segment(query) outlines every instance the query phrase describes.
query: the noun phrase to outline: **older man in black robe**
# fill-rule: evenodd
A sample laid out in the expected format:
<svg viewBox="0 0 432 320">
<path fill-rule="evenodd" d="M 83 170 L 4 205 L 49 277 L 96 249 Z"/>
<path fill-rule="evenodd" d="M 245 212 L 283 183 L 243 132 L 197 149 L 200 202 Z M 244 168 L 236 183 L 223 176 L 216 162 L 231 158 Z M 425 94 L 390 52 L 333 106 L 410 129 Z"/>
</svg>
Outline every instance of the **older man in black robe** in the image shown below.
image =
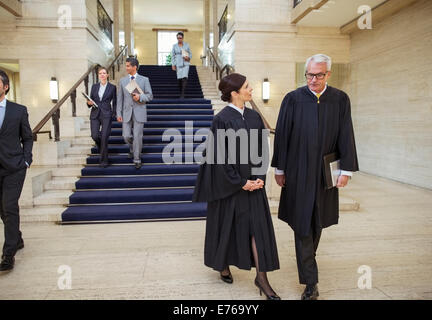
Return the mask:
<svg viewBox="0 0 432 320">
<path fill-rule="evenodd" d="M 279 218 L 289 224 L 294 231 L 297 263 L 300 283 L 307 285 L 301 297 L 302 300 L 316 299 L 319 295 L 317 286 L 318 280 L 318 270 L 315 257 L 322 229 L 338 223 L 339 213 L 339 202 L 338 189 L 346 186 L 352 173 L 358 170 L 358 165 L 350 107 L 350 101 L 348 95 L 342 91 L 327 85 L 327 81 L 331 74 L 331 58 L 322 54 L 316 54 L 308 59 L 305 66 L 306 72 L 307 86 L 301 87 L 287 94 L 282 102 L 276 128 L 272 165 L 275 169 L 276 182 L 282 187 L 279 209 Z M 341 173 L 337 182 L 337 188 L 326 189 L 323 161 L 324 156 L 335 152 L 340 160 Z"/>
</svg>

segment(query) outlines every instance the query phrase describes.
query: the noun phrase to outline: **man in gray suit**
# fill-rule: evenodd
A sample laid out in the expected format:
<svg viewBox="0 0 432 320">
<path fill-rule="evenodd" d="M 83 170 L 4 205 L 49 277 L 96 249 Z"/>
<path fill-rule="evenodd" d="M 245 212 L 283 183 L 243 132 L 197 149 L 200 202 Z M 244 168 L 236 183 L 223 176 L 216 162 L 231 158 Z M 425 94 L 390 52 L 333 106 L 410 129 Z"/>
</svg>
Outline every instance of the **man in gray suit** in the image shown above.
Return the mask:
<svg viewBox="0 0 432 320">
<path fill-rule="evenodd" d="M 129 157 L 133 157 L 133 161 L 137 169 L 141 168 L 141 154 L 143 142 L 143 132 L 144 124 L 147 120 L 147 116 L 146 103 L 153 99 L 152 89 L 148 78 L 140 75 L 137 72 L 139 65 L 138 59 L 130 57 L 126 61 L 126 70 L 129 75 L 121 79 L 118 86 L 117 103 L 117 121 L 122 122 L 123 138 L 130 148 Z M 136 93 L 130 94 L 126 87 L 134 79 L 144 93 L 140 95 Z"/>
</svg>

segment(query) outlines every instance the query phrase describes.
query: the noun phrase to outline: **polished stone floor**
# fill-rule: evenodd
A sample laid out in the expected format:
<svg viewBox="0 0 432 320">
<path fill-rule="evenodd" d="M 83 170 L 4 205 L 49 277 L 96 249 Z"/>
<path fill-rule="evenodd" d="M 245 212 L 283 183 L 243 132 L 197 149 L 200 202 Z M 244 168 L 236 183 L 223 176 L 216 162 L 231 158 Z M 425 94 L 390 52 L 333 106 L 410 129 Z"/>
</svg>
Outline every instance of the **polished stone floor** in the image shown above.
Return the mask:
<svg viewBox="0 0 432 320">
<path fill-rule="evenodd" d="M 234 279 L 232 286 L 219 280 L 218 274 L 203 265 L 203 246 L 205 221 L 187 221 L 183 222 L 159 222 L 63 226 L 46 223 L 27 223 L 21 224 L 26 247 L 16 255 L 16 267 L 12 272 L 0 275 L 0 299 L 262 299 L 253 283 L 254 271 L 247 271 L 231 268 Z M 356 212 L 342 212 L 339 224 L 324 230 L 318 250 L 317 257 L 320 274 L 320 299 L 432 299 L 432 191 L 418 188 L 363 174 L 357 174 L 342 194 L 360 202 L 360 210 Z M 269 274 L 269 278 L 276 292 L 284 299 L 299 299 L 303 287 L 298 284 L 292 229 L 272 215 L 277 238 L 281 269 Z M 359 280 L 370 274 L 371 288 L 359 289 Z M 364 274 L 360 266 L 367 266 L 371 273 Z M 70 283 L 65 280 L 68 273 L 63 270 L 70 270 Z"/>
</svg>

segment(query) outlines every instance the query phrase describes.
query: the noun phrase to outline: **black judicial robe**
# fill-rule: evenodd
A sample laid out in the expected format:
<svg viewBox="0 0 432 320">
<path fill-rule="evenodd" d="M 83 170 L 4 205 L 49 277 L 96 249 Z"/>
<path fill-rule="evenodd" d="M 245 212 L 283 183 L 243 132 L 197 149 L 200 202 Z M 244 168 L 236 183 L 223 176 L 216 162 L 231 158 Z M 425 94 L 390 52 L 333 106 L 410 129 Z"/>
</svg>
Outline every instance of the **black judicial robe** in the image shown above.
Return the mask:
<svg viewBox="0 0 432 320">
<path fill-rule="evenodd" d="M 315 206 L 314 227 L 325 228 L 338 223 L 339 213 L 339 203 L 338 188 L 326 190 L 324 182 L 323 156 L 330 153 L 337 152 L 340 157 L 342 170 L 355 172 L 359 170 L 350 108 L 350 101 L 348 95 L 342 91 L 329 86 L 319 99 L 305 86 L 287 94 L 282 102 L 276 128 L 272 166 L 285 171 L 286 184 L 281 191 L 278 218 L 288 223 L 295 232 L 302 236 L 308 235 L 311 228 L 313 211 Z"/>
<path fill-rule="evenodd" d="M 204 252 L 204 261 L 205 265 L 219 271 L 223 270 L 229 265 L 234 265 L 241 269 L 249 270 L 255 265 L 251 248 L 251 239 L 254 235 L 258 254 L 259 270 L 265 272 L 279 269 L 279 263 L 275 236 L 265 188 L 250 192 L 242 189 L 248 180 L 254 180 L 259 178 L 265 181 L 266 175 L 252 176 L 252 164 L 249 157 L 249 163 L 240 164 L 240 138 L 236 139 L 236 164 L 216 164 L 202 163 L 200 167 L 192 201 L 208 203 Z M 212 124 L 211 131 L 216 139 L 213 147 L 215 160 L 217 156 L 216 150 L 217 142 L 216 129 L 232 129 L 236 131 L 242 128 L 248 130 L 248 137 L 250 137 L 250 129 L 260 129 L 258 150 L 262 151 L 261 139 L 262 131 L 265 128 L 261 118 L 257 112 L 245 107 L 243 116 L 236 110 L 231 107 L 227 106 L 216 115 Z M 227 141 L 223 143 L 227 148 Z"/>
</svg>

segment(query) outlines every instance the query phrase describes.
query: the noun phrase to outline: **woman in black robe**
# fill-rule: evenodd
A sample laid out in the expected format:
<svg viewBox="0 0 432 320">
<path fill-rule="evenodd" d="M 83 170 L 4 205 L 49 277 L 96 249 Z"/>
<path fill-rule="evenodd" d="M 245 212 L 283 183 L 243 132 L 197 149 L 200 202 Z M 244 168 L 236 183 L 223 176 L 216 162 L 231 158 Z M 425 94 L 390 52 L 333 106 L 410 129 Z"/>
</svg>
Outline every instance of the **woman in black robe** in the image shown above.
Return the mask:
<svg viewBox="0 0 432 320">
<path fill-rule="evenodd" d="M 204 154 L 205 162 L 201 164 L 195 188 L 193 202 L 208 202 L 204 255 L 204 261 L 205 265 L 219 271 L 222 280 L 228 283 L 234 282 L 228 266 L 233 265 L 241 269 L 248 270 L 255 266 L 257 274 L 254 282 L 260 291 L 264 292 L 268 299 L 280 299 L 273 290 L 268 281 L 266 272 L 279 269 L 279 263 L 276 243 L 270 210 L 264 186 L 266 177 L 266 168 L 262 169 L 262 164 L 253 163 L 250 154 L 251 147 L 257 149 L 259 155 L 265 157 L 270 156 L 263 149 L 262 137 L 265 127 L 259 114 L 255 111 L 245 107 L 245 102 L 252 99 L 252 89 L 243 75 L 233 73 L 227 76 L 220 81 L 219 89 L 222 93 L 222 100 L 231 103 L 218 113 L 214 118 Z M 240 137 L 235 138 L 235 156 L 228 152 L 229 139 L 225 137 L 220 138 L 218 131 L 226 132 L 230 128 L 236 133 L 246 133 L 248 150 L 246 161 L 242 161 L 241 148 L 245 146 L 245 141 Z M 258 141 L 251 141 L 251 129 L 258 133 Z M 225 148 L 225 155 L 221 156 L 220 148 L 217 148 L 218 144 Z M 254 171 L 260 166 L 261 172 Z M 224 157 L 223 162 L 219 160 Z"/>
</svg>

